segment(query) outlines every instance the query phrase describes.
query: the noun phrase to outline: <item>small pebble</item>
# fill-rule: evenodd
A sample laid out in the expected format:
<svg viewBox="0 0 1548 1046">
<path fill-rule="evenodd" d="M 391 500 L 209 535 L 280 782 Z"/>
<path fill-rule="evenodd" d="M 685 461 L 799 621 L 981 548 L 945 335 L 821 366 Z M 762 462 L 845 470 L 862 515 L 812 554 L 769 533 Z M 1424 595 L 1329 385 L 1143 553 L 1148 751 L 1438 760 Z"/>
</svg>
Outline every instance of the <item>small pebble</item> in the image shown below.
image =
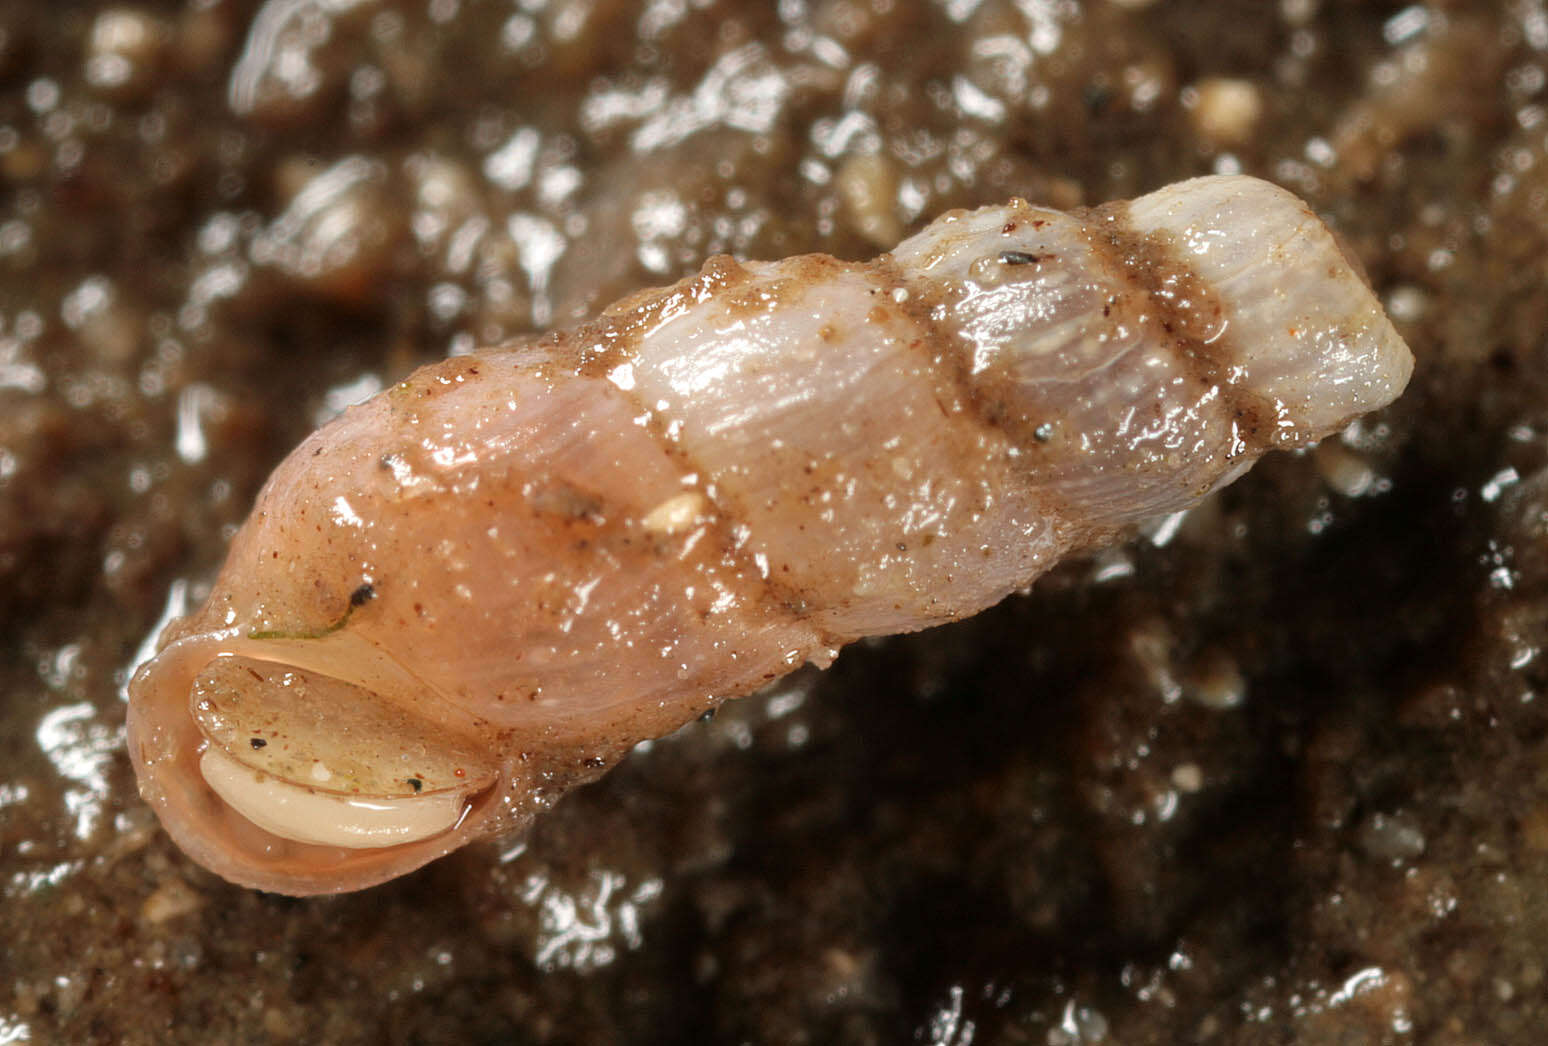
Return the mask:
<svg viewBox="0 0 1548 1046">
<path fill-rule="evenodd" d="M 1360 827 L 1358 839 L 1361 849 L 1370 857 L 1377 860 L 1397 862 L 1411 860 L 1423 855 L 1426 845 L 1426 839 L 1416 820 L 1410 815 L 1402 813 L 1393 814 L 1377 813 L 1367 818 Z"/>
<path fill-rule="evenodd" d="M 149 14 L 134 8 L 118 7 L 105 10 L 98 14 L 88 35 L 83 70 L 85 82 L 99 92 L 123 99 L 139 95 L 153 85 L 156 72 L 172 35 L 167 26 Z"/>
<path fill-rule="evenodd" d="M 851 225 L 873 245 L 887 250 L 901 238 L 902 230 L 896 213 L 897 173 L 894 163 L 883 154 L 851 156 L 838 170 L 837 182 Z"/>
<path fill-rule="evenodd" d="M 1263 115 L 1264 105 L 1258 87 L 1249 81 L 1226 78 L 1207 78 L 1185 91 L 1183 100 L 1195 132 L 1213 148 L 1223 148 L 1242 145 L 1251 140 Z"/>
<path fill-rule="evenodd" d="M 141 918 L 149 924 L 158 925 L 198 910 L 205 902 L 204 897 L 180 878 L 173 878 L 166 881 L 146 899 L 141 908 Z"/>
</svg>

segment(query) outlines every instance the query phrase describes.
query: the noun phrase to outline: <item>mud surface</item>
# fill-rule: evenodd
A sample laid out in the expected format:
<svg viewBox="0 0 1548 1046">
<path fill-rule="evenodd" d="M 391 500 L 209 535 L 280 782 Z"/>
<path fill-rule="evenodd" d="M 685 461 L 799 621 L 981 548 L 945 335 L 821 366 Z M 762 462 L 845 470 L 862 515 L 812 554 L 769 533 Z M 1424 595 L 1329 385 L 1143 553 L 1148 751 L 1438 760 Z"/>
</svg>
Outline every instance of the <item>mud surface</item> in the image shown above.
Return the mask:
<svg viewBox="0 0 1548 1046">
<path fill-rule="evenodd" d="M 0 1043 L 515 1042 L 1461 1044 L 1535 1045 L 1548 1021 L 1548 419 L 1548 11 L 1541 3 L 1108 0 L 488 0 L 212 0 L 110 7 L 0 0 L 0 926 Z M 1128 196 L 1191 174 L 1239 170 L 1277 180 L 1311 201 L 1359 257 L 1419 358 L 1406 398 L 1309 454 L 1276 457 L 1177 526 L 1059 570 L 989 614 L 926 634 L 870 643 L 638 752 L 617 772 L 564 800 L 526 840 L 472 849 L 389 886 L 341 899 L 296 901 L 231 888 L 181 857 L 137 799 L 122 742 L 124 670 L 177 592 L 198 597 L 268 468 L 314 424 L 422 362 L 562 322 L 637 287 L 672 280 L 714 253 L 872 255 L 943 209 L 1025 196 L 1063 206 Z"/>
</svg>

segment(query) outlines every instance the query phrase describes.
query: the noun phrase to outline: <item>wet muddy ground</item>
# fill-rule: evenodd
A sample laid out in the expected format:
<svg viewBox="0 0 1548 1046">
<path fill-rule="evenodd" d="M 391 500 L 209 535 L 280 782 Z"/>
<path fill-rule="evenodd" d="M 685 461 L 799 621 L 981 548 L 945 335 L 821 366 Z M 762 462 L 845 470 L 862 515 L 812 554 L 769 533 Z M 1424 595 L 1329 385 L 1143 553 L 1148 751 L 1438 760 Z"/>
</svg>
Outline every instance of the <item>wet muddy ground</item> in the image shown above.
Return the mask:
<svg viewBox="0 0 1548 1046">
<path fill-rule="evenodd" d="M 1548 1020 L 1548 254 L 1548 10 L 1542 3 L 1157 0 L 419 0 L 211 0 L 107 6 L 0 4 L 0 1043 L 314 1042 L 1276 1044 L 1537 1044 Z M 137 797 L 122 742 L 124 672 L 177 593 L 198 597 L 269 467 L 318 422 L 422 362 L 564 322 L 637 287 L 672 281 L 712 254 L 869 256 L 945 209 L 1024 196 L 1061 206 L 1102 201 L 1209 171 L 1247 171 L 1291 187 L 1338 228 L 1415 350 L 1419 368 L 1405 398 L 1308 454 L 1275 457 L 1178 525 L 1061 567 L 991 613 L 917 636 L 870 642 L 641 750 L 605 780 L 570 795 L 526 839 L 475 848 L 365 894 L 303 902 L 229 887 L 176 852 Z"/>
</svg>

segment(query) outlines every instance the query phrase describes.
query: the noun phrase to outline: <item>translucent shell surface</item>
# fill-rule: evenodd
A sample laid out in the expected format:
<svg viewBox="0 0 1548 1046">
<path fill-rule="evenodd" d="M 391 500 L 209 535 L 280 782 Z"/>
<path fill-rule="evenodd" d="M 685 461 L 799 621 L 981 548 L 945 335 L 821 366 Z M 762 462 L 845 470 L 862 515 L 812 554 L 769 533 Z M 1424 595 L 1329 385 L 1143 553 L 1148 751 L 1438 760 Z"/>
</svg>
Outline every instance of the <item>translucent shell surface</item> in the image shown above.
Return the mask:
<svg viewBox="0 0 1548 1046">
<path fill-rule="evenodd" d="M 202 609 L 170 626 L 131 684 L 130 749 L 144 796 L 191 857 L 234 882 L 296 895 L 350 890 L 401 874 L 483 835 L 520 828 L 559 793 L 619 760 L 632 746 L 862 636 L 918 629 L 975 613 L 1023 586 L 1068 551 L 1109 540 L 1135 521 L 1186 507 L 1238 476 L 1265 450 L 1308 445 L 1400 394 L 1413 364 L 1408 351 L 1327 229 L 1291 194 L 1253 178 L 1184 181 L 1132 202 L 1065 214 L 1018 202 L 944 216 L 889 254 L 863 264 L 814 255 L 768 263 L 717 258 L 676 286 L 635 294 L 580 328 L 430 366 L 314 433 L 271 476 Z"/>
</svg>

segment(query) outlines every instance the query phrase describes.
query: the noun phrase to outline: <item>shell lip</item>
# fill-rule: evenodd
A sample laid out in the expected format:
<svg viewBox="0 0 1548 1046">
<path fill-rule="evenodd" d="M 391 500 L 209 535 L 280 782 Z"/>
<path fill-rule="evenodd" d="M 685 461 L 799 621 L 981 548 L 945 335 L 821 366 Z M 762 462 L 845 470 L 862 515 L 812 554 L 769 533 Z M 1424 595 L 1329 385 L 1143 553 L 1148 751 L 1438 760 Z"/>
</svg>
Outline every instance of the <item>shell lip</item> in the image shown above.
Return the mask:
<svg viewBox="0 0 1548 1046">
<path fill-rule="evenodd" d="M 486 834 L 507 789 L 505 768 L 470 783 L 465 805 L 456 822 L 443 832 L 412 842 L 360 849 L 295 841 L 262 828 L 232 808 L 203 777 L 198 762 L 210 743 L 189 712 L 188 699 L 196 675 L 215 658 L 237 655 L 307 669 L 386 693 L 415 693 L 415 703 L 432 709 L 428 722 L 474 736 L 472 720 L 368 639 L 343 633 L 313 640 L 254 639 L 235 628 L 184 636 L 166 646 L 138 669 L 131 680 L 127 727 L 128 747 L 143 799 L 150 804 L 176 844 L 199 864 L 238 885 L 297 896 L 344 892 L 375 885 L 415 869 Z"/>
</svg>

